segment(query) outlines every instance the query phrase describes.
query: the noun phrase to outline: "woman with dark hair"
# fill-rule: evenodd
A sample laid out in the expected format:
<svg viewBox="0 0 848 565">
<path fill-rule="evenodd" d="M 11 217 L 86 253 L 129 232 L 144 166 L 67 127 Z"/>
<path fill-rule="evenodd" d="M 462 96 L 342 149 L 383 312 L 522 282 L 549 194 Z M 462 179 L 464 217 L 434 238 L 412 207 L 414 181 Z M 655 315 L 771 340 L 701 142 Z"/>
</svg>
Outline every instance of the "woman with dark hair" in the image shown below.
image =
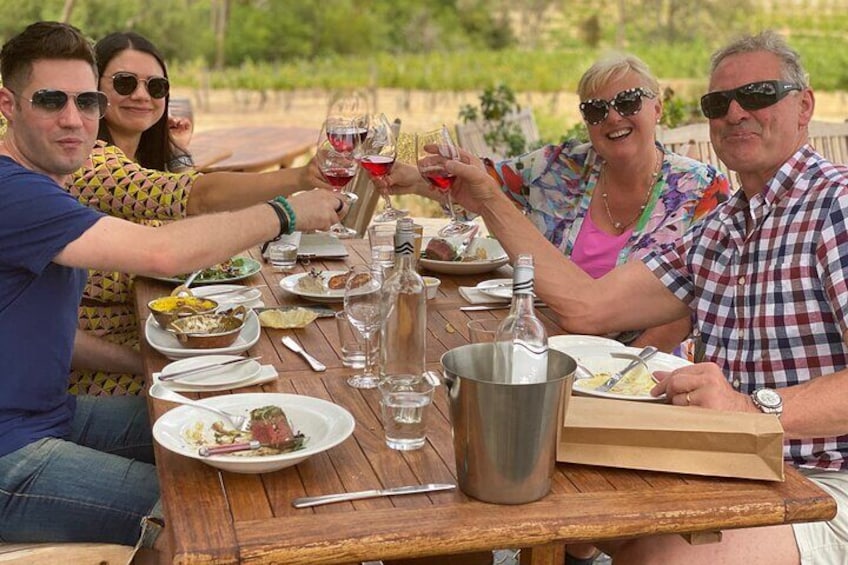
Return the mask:
<svg viewBox="0 0 848 565">
<path fill-rule="evenodd" d="M 122 32 L 108 35 L 95 45 L 99 76 L 99 89 L 107 94 L 109 107 L 100 122 L 97 142 L 88 161 L 73 176 L 67 189 L 83 203 L 114 216 L 142 223 L 169 221 L 191 215 L 242 208 L 260 202 L 316 187 L 331 190 L 314 161 L 305 166 L 264 173 L 243 173 L 221 172 L 202 174 L 186 167 L 191 164 L 186 149 L 190 132 L 183 121 L 169 119 L 167 112 L 170 91 L 166 66 L 160 53 L 151 42 L 136 33 Z M 125 273 L 91 271 L 80 308 L 80 328 L 111 342 L 126 345 L 115 358 L 115 366 L 72 372 L 71 391 L 77 393 L 104 394 L 139 393 L 143 385 L 140 357 L 136 351 L 138 340 L 136 316 L 131 301 L 132 277 Z"/>
</svg>

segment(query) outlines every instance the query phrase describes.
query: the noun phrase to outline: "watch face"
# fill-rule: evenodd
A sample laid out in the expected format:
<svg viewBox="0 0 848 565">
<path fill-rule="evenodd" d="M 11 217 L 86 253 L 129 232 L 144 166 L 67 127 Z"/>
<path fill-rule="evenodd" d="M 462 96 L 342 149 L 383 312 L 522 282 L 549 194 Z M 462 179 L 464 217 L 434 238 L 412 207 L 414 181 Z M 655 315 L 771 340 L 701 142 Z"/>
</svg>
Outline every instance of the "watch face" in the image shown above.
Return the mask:
<svg viewBox="0 0 848 565">
<path fill-rule="evenodd" d="M 764 406 L 774 408 L 781 406 L 782 400 L 779 394 L 774 389 L 758 389 L 755 394 L 758 402 Z"/>
</svg>

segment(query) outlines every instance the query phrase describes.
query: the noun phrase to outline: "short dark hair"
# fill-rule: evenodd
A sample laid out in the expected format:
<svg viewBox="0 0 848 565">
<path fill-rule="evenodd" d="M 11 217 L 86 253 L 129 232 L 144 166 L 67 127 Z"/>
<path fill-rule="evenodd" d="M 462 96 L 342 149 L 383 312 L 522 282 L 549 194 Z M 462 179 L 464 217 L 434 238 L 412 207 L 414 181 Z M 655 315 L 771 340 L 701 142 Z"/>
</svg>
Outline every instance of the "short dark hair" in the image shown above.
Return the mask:
<svg viewBox="0 0 848 565">
<path fill-rule="evenodd" d="M 65 23 L 41 21 L 31 24 L 4 44 L 0 53 L 0 72 L 4 85 L 14 90 L 22 87 L 30 78 L 34 61 L 46 59 L 82 60 L 91 65 L 95 77 L 96 75 L 95 55 L 91 44 L 82 34 L 79 29 Z"/>
<path fill-rule="evenodd" d="M 167 109 L 170 95 L 165 97 L 166 112 L 155 124 L 142 133 L 135 157 L 141 166 L 162 171 L 168 170 L 168 163 L 178 155 L 187 152 L 182 148 L 177 148 L 170 138 Z M 167 67 L 161 54 L 152 42 L 140 34 L 133 32 L 116 32 L 108 35 L 98 41 L 95 46 L 99 78 L 103 78 L 103 74 L 107 66 L 112 59 L 122 52 L 129 49 L 142 52 L 153 56 L 162 68 L 164 76 L 168 78 Z M 114 144 L 105 116 L 100 121 L 98 139 Z"/>
</svg>

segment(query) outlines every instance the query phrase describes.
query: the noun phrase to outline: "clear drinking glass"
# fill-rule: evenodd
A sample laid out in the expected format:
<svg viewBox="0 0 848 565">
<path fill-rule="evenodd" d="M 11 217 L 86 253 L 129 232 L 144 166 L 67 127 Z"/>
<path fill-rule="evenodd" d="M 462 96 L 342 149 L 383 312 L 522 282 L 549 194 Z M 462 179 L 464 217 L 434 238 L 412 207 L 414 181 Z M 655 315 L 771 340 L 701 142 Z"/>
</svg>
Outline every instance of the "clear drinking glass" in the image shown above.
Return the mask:
<svg viewBox="0 0 848 565">
<path fill-rule="evenodd" d="M 331 97 L 325 122 L 326 128 L 326 135 L 335 150 L 341 153 L 350 154 L 354 153 L 365 139 L 368 132 L 370 120 L 370 112 L 367 99 L 362 91 L 354 90 L 342 90 L 334 93 Z"/>
<path fill-rule="evenodd" d="M 360 166 L 368 172 L 374 182 L 375 187 L 379 190 L 384 202 L 383 210 L 373 218 L 375 222 L 390 222 L 409 215 L 408 210 L 401 210 L 393 207 L 384 179 L 390 172 L 395 162 L 397 155 L 397 142 L 390 123 L 384 114 L 380 114 L 373 122 L 368 134 L 359 151 Z"/>
<path fill-rule="evenodd" d="M 358 198 L 355 193 L 349 192 L 352 185 L 351 181 L 357 173 L 358 166 L 352 152 L 346 153 L 337 151 L 327 133 L 327 123 L 325 122 L 319 135 L 316 151 L 316 162 L 324 177 L 337 193 L 341 194 L 350 204 Z M 357 232 L 339 222 L 330 227 L 329 232 L 340 238 L 356 238 Z M 359 145 L 353 142 L 353 137 L 350 142 Z"/>
<path fill-rule="evenodd" d="M 365 340 L 365 366 L 362 373 L 356 374 L 347 379 L 347 383 L 354 388 L 368 389 L 377 387 L 379 378 L 374 369 L 374 363 L 371 340 L 380 328 L 381 322 L 380 304 L 381 300 L 381 286 L 379 281 L 371 275 L 370 267 L 366 265 L 357 265 L 351 269 L 347 279 L 344 297 L 344 309 L 350 322 L 363 336 Z"/>
<path fill-rule="evenodd" d="M 460 221 L 456 216 L 451 195 L 451 188 L 455 180 L 455 176 L 447 172 L 444 167 L 446 160 L 459 160 L 459 151 L 452 139 L 446 126 L 442 124 L 441 128 L 416 135 L 416 150 L 418 161 L 418 169 L 423 178 L 439 191 L 446 195 L 451 222 L 439 230 L 438 234 L 442 237 L 448 237 L 465 234 L 475 228 L 473 223 Z"/>
</svg>

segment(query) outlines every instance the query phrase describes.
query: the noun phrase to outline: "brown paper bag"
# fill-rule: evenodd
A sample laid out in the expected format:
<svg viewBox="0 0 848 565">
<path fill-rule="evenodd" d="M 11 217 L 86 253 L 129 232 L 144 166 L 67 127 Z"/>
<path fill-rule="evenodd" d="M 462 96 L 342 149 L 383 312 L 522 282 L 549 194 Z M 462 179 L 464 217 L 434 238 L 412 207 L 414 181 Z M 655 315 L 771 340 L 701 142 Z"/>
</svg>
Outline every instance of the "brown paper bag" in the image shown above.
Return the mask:
<svg viewBox="0 0 848 565">
<path fill-rule="evenodd" d="M 557 460 L 563 462 L 704 475 L 783 481 L 783 430 L 778 418 L 773 415 L 717 411 L 694 407 L 680 407 L 665 404 L 590 398 L 575 396 L 570 399 L 558 437 Z"/>
</svg>

